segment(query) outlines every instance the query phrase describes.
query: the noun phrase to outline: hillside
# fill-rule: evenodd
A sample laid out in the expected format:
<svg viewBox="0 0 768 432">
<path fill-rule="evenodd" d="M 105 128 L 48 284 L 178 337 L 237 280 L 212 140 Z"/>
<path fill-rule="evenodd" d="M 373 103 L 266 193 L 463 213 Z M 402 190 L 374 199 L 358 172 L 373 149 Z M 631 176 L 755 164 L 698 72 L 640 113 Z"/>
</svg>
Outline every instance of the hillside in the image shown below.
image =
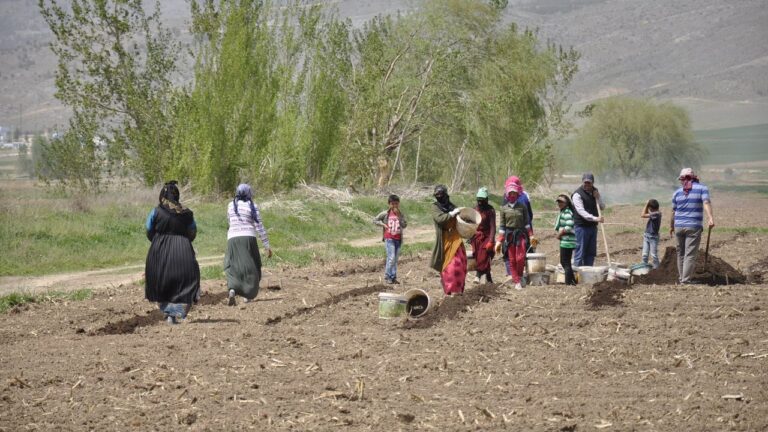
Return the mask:
<svg viewBox="0 0 768 432">
<path fill-rule="evenodd" d="M 632 2 L 617 0 L 510 0 L 507 12 L 508 21 L 535 28 L 546 38 L 567 46 L 572 45 L 583 54 L 578 75 L 573 85 L 573 100 L 577 107 L 600 98 L 616 94 L 653 97 L 674 101 L 690 108 L 696 129 L 723 128 L 765 123 L 768 119 L 768 24 L 768 0 L 746 0 L 735 3 L 715 0 L 686 0 L 674 2 L 651 0 Z M 66 123 L 67 110 L 55 101 L 54 73 L 56 62 L 48 47 L 51 35 L 37 10 L 37 2 L 26 0 L 3 0 L 0 4 L 0 126 L 32 130 Z M 391 13 L 411 7 L 415 2 L 400 0 L 387 2 L 351 0 L 326 0 L 357 25 L 380 13 Z M 184 41 L 189 14 L 187 0 L 167 0 L 160 3 L 167 24 Z"/>
</svg>

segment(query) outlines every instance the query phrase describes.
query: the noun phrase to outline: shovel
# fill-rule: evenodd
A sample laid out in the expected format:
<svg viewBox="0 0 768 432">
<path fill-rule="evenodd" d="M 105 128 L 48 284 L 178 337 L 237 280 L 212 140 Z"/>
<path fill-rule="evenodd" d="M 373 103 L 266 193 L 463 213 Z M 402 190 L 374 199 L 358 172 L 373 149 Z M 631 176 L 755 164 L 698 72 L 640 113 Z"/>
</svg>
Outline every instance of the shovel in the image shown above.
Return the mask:
<svg viewBox="0 0 768 432">
<path fill-rule="evenodd" d="M 709 228 L 708 226 L 708 233 L 706 242 L 705 253 L 705 260 L 704 264 L 705 270 L 706 270 L 708 262 L 708 253 L 710 242 L 710 238 L 712 229 L 711 225 Z"/>
<path fill-rule="evenodd" d="M 611 267 L 611 261 L 608 246 L 607 240 L 603 223 L 600 223 L 600 227 L 602 236 L 604 243 L 605 250 L 608 266 L 610 269 Z M 602 217 L 601 211 L 599 203 L 597 203 L 597 207 L 598 217 Z"/>
</svg>

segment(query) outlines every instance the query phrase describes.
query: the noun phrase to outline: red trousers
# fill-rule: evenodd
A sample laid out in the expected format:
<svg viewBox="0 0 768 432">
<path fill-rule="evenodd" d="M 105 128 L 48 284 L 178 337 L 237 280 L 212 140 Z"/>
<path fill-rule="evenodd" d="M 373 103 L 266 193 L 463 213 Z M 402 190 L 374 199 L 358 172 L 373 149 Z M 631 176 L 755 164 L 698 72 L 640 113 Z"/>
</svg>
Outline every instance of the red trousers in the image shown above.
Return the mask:
<svg viewBox="0 0 768 432">
<path fill-rule="evenodd" d="M 520 283 L 524 271 L 526 260 L 526 250 L 524 238 L 519 238 L 516 244 L 510 244 L 507 252 L 510 274 L 515 283 Z"/>
</svg>

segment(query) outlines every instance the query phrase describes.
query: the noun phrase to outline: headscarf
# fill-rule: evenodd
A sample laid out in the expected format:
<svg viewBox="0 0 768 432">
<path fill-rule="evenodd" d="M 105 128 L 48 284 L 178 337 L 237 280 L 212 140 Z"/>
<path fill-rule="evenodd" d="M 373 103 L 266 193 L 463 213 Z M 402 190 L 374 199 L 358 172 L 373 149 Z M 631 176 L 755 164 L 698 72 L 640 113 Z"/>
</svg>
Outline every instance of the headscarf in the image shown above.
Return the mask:
<svg viewBox="0 0 768 432">
<path fill-rule="evenodd" d="M 178 182 L 176 180 L 172 180 L 165 183 L 162 188 L 159 195 L 159 204 L 170 211 L 177 213 L 181 213 L 186 210 L 180 203 L 180 192 L 177 186 Z"/>
<path fill-rule="evenodd" d="M 476 197 L 478 205 L 478 209 L 484 211 L 490 210 L 491 208 L 488 201 L 489 195 L 487 187 L 480 187 L 477 193 Z"/>
<path fill-rule="evenodd" d="M 682 186 L 684 194 L 687 196 L 693 186 L 693 183 L 698 183 L 699 181 L 698 177 L 695 174 L 692 168 L 683 168 L 680 173 L 679 180 L 683 181 L 683 186 Z"/>
<path fill-rule="evenodd" d="M 521 190 L 517 193 L 522 194 L 523 190 L 523 186 L 518 176 L 510 176 L 506 179 L 505 184 L 505 192 L 509 186 L 513 184 L 518 185 L 520 189 Z"/>
<path fill-rule="evenodd" d="M 522 193 L 522 188 L 519 184 L 511 182 L 508 182 L 505 186 L 505 196 L 507 197 L 507 201 L 514 203 L 517 199 L 513 200 L 509 199 L 509 195 L 512 191 L 518 194 L 518 198 Z"/>
<path fill-rule="evenodd" d="M 250 206 L 251 215 L 255 223 L 259 223 L 257 216 L 257 212 L 254 204 L 252 200 L 252 191 L 251 187 L 247 184 L 243 183 L 238 185 L 236 189 L 236 194 L 233 200 L 233 204 L 234 210 L 237 216 L 239 216 L 238 203 L 236 202 L 241 201 L 248 202 Z"/>
<path fill-rule="evenodd" d="M 447 186 L 440 184 L 435 187 L 433 196 L 435 197 L 436 203 L 443 213 L 447 213 L 451 211 L 457 207 L 454 204 L 450 202 L 449 196 L 447 192 Z"/>
</svg>

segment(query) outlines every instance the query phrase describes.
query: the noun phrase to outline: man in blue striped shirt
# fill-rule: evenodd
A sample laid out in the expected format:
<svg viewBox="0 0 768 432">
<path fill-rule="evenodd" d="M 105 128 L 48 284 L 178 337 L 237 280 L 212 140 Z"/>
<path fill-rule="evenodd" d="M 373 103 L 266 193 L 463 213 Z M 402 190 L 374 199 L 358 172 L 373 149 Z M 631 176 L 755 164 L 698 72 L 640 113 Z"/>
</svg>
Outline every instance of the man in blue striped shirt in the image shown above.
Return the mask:
<svg viewBox="0 0 768 432">
<path fill-rule="evenodd" d="M 680 284 L 691 283 L 691 278 L 694 272 L 697 254 L 703 230 L 703 217 L 706 212 L 709 228 L 715 227 L 708 187 L 700 183 L 692 168 L 685 168 L 680 172 L 679 179 L 682 186 L 674 192 L 672 203 L 672 212 L 670 234 L 675 234 L 677 242 L 677 264 Z"/>
</svg>

